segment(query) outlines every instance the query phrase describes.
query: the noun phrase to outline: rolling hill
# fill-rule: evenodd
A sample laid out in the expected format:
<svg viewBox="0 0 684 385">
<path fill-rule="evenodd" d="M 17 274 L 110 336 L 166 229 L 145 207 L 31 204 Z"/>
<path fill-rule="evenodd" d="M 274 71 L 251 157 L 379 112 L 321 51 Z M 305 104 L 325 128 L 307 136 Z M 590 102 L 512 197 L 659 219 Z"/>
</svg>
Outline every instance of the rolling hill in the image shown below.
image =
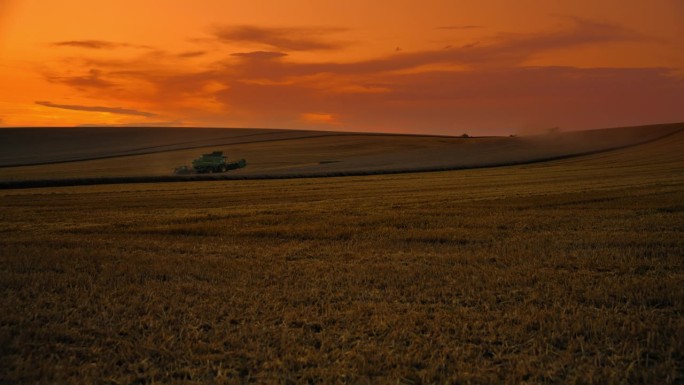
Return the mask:
<svg viewBox="0 0 684 385">
<path fill-rule="evenodd" d="M 12 129 L 0 130 L 0 182 L 3 186 L 56 185 L 153 181 L 169 181 L 189 179 L 239 179 L 349 175 L 446 170 L 497 166 L 535 162 L 600 152 L 649 142 L 684 130 L 684 123 L 559 133 L 526 137 L 456 137 L 252 129 L 151 128 L 127 129 L 116 128 Z M 246 158 L 249 167 L 223 174 L 183 176 L 172 176 L 175 167 L 189 163 L 201 153 L 222 149 L 231 159 Z"/>
</svg>

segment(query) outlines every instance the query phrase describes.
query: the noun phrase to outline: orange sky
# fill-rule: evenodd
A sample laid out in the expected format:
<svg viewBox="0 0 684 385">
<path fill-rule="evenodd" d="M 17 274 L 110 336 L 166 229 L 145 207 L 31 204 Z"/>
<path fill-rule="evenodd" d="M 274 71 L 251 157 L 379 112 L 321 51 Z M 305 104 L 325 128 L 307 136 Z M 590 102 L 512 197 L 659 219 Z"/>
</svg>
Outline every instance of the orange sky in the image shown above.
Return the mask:
<svg viewBox="0 0 684 385">
<path fill-rule="evenodd" d="M 566 130 L 663 122 L 684 121 L 684 2 L 680 0 L 518 0 L 342 1 L 111 0 L 0 0 L 0 126 L 159 125 L 296 128 L 453 134 L 505 134 L 558 126 Z"/>
</svg>

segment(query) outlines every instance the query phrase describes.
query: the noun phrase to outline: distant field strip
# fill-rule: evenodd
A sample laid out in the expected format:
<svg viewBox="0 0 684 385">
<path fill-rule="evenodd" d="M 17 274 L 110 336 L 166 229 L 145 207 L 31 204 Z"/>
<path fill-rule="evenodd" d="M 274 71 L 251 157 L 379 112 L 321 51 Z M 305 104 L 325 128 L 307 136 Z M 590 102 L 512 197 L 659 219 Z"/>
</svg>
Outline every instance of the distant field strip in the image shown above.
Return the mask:
<svg viewBox="0 0 684 385">
<path fill-rule="evenodd" d="M 175 176 L 170 173 L 174 165 L 188 163 L 197 153 L 194 149 L 157 151 L 154 155 L 131 154 L 125 157 L 106 157 L 97 161 L 70 162 L 56 165 L 28 166 L 0 169 L 0 189 L 130 183 L 148 183 L 198 181 L 308 178 L 428 172 L 528 164 L 588 155 L 641 145 L 683 134 L 684 124 L 580 132 L 530 138 L 461 138 L 327 133 L 320 135 L 308 134 L 302 138 L 296 131 L 280 138 L 265 137 L 261 140 L 212 145 L 206 149 L 220 148 L 230 154 L 239 154 L 248 160 L 248 168 L 221 174 L 206 174 Z"/>
<path fill-rule="evenodd" d="M 183 129 L 186 141 L 174 142 L 175 136 L 165 128 L 143 130 L 149 135 L 144 139 L 132 132 L 119 133 L 108 130 L 106 137 L 98 137 L 87 130 L 96 131 L 102 128 L 90 128 L 86 130 L 66 129 L 39 129 L 27 128 L 13 130 L 9 133 L 3 133 L 0 129 L 0 138 L 6 141 L 0 147 L 3 151 L 0 157 L 0 168 L 9 167 L 52 164 L 94 160 L 156 153 L 225 145 L 254 143 L 268 141 L 290 140 L 315 137 L 349 135 L 345 133 L 310 131 L 299 131 L 252 129 L 207 129 L 187 128 Z M 68 141 L 70 145 L 78 144 L 78 148 L 61 148 L 50 142 L 56 136 Z M 113 137 L 124 142 L 116 146 L 108 147 L 106 142 Z M 17 135 L 19 144 L 7 139 Z M 45 146 L 36 146 L 35 141 L 47 142 Z M 139 147 L 135 144 L 141 140 L 148 145 Z M 197 132 L 198 139 L 192 139 L 193 130 Z M 59 132 L 50 135 L 50 130 Z M 254 140 L 255 137 L 264 137 L 260 140 Z M 20 131 L 29 131 L 28 135 Z M 234 133 L 227 136 L 222 133 Z M 154 135 L 153 139 L 148 137 Z"/>
</svg>

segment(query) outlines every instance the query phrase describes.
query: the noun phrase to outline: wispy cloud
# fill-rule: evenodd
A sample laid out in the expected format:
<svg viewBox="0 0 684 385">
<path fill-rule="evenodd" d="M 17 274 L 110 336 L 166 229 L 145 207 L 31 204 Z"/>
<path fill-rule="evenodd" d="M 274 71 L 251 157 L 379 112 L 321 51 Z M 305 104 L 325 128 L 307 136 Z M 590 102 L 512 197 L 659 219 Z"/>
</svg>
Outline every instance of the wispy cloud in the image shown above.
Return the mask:
<svg viewBox="0 0 684 385">
<path fill-rule="evenodd" d="M 89 88 L 103 89 L 112 87 L 116 84 L 108 80 L 105 80 L 102 76 L 102 72 L 97 69 L 90 69 L 87 75 L 81 76 L 63 76 L 47 75 L 47 80 L 56 83 L 62 83 L 81 90 Z"/>
<path fill-rule="evenodd" d="M 336 125 L 340 124 L 339 118 L 336 114 L 324 113 L 317 112 L 315 113 L 306 113 L 300 114 L 300 120 L 307 123 L 320 124 L 329 124 Z"/>
<path fill-rule="evenodd" d="M 244 66 L 239 68 L 242 74 L 247 76 L 277 78 L 296 76 L 306 76 L 325 73 L 341 75 L 354 75 L 378 73 L 403 70 L 436 64 L 469 66 L 473 70 L 477 67 L 495 67 L 508 68 L 518 66 L 538 53 L 548 51 L 585 45 L 639 39 L 638 35 L 629 30 L 615 26 L 576 19 L 570 28 L 553 32 L 528 34 L 502 34 L 488 43 L 476 43 L 457 48 L 411 52 L 397 52 L 387 56 L 353 62 L 328 62 L 308 63 L 287 61 L 271 61 L 259 66 Z"/>
<path fill-rule="evenodd" d="M 340 41 L 335 41 L 327 38 L 327 36 L 345 30 L 337 28 L 283 28 L 265 27 L 250 25 L 239 25 L 237 26 L 226 26 L 218 27 L 215 31 L 215 37 L 223 42 L 238 43 L 248 43 L 262 45 L 285 51 L 306 51 L 329 50 L 343 48 L 346 44 Z"/>
<path fill-rule="evenodd" d="M 177 120 L 175 121 L 166 121 L 144 122 L 139 122 L 116 124 L 82 124 L 76 126 L 78 127 L 179 127 L 185 124 L 181 121 Z"/>
<path fill-rule="evenodd" d="M 240 52 L 231 54 L 231 56 L 239 57 L 247 59 L 266 60 L 281 58 L 287 56 L 287 54 L 282 52 L 258 51 L 251 52 Z"/>
<path fill-rule="evenodd" d="M 55 42 L 51 44 L 55 46 L 68 47 L 72 47 L 92 49 L 112 49 L 117 48 L 121 45 L 112 42 L 99 40 L 75 40 L 71 41 L 67 41 Z"/>
<path fill-rule="evenodd" d="M 436 29 L 441 30 L 461 30 L 476 29 L 480 29 L 485 27 L 478 25 L 450 25 L 448 26 L 441 26 L 436 28 Z"/>
<path fill-rule="evenodd" d="M 52 42 L 54 43 L 50 44 L 57 47 L 69 47 L 89 49 L 99 50 L 108 49 L 114 49 L 123 47 L 136 48 L 148 49 L 152 49 L 152 47 L 145 45 L 137 45 L 125 43 L 120 43 L 102 40 L 71 40 L 67 41 Z"/>
<path fill-rule="evenodd" d="M 223 41 L 262 44 L 266 49 L 225 54 L 221 60 L 209 61 L 220 54 L 215 52 L 191 66 L 162 66 L 157 55 L 142 55 L 129 60 L 84 62 L 82 68 L 89 69 L 86 75 L 75 76 L 68 74 L 49 78 L 86 92 L 102 101 L 113 95 L 133 106 L 153 105 L 166 116 L 177 117 L 195 124 L 223 122 L 255 126 L 297 127 L 303 124 L 311 125 L 340 124 L 351 129 L 422 130 L 429 126 L 432 132 L 450 133 L 450 129 L 486 130 L 506 124 L 511 129 L 525 125 L 532 121 L 577 128 L 584 128 L 626 124 L 633 122 L 683 119 L 680 103 L 684 98 L 684 82 L 675 80 L 668 68 L 588 69 L 557 66 L 527 67 L 527 63 L 541 53 L 616 42 L 638 41 L 644 37 L 620 26 L 576 18 L 566 18 L 566 26 L 556 30 L 522 34 L 500 34 L 469 45 L 422 51 L 402 51 L 363 60 L 316 62 L 284 58 L 293 47 L 316 49 L 316 44 L 328 42 L 326 36 L 312 38 L 311 30 L 256 29 L 230 30 Z M 85 107 L 98 110 L 107 107 Z M 51 107 L 64 108 L 51 103 Z"/>
<path fill-rule="evenodd" d="M 115 107 L 93 106 L 73 105 L 57 104 L 47 101 L 37 101 L 34 103 L 46 107 L 72 110 L 94 112 L 103 112 L 115 114 L 128 115 L 148 117 L 152 117 L 157 116 L 156 114 L 147 112 L 130 109 Z"/>
<path fill-rule="evenodd" d="M 177 54 L 178 57 L 183 58 L 191 58 L 203 56 L 208 52 L 204 51 L 187 51 L 185 52 L 184 52 Z"/>
</svg>

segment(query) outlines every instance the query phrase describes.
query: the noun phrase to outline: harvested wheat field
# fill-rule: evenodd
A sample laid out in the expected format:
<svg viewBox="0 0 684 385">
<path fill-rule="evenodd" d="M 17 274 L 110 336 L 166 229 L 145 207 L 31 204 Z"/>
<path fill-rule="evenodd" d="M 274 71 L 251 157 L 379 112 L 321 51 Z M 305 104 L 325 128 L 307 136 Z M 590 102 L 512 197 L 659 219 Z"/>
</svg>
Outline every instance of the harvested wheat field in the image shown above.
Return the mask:
<svg viewBox="0 0 684 385">
<path fill-rule="evenodd" d="M 679 384 L 684 377 L 684 132 L 674 130 L 637 140 L 643 144 L 582 156 L 512 166 L 441 172 L 323 178 L 130 184 L 9 190 L 0 193 L 0 383 L 81 383 L 85 384 L 220 383 L 480 384 L 503 383 Z M 312 155 L 311 160 L 336 160 L 339 153 Z M 402 139 L 393 138 L 392 149 L 402 145 Z"/>
</svg>

